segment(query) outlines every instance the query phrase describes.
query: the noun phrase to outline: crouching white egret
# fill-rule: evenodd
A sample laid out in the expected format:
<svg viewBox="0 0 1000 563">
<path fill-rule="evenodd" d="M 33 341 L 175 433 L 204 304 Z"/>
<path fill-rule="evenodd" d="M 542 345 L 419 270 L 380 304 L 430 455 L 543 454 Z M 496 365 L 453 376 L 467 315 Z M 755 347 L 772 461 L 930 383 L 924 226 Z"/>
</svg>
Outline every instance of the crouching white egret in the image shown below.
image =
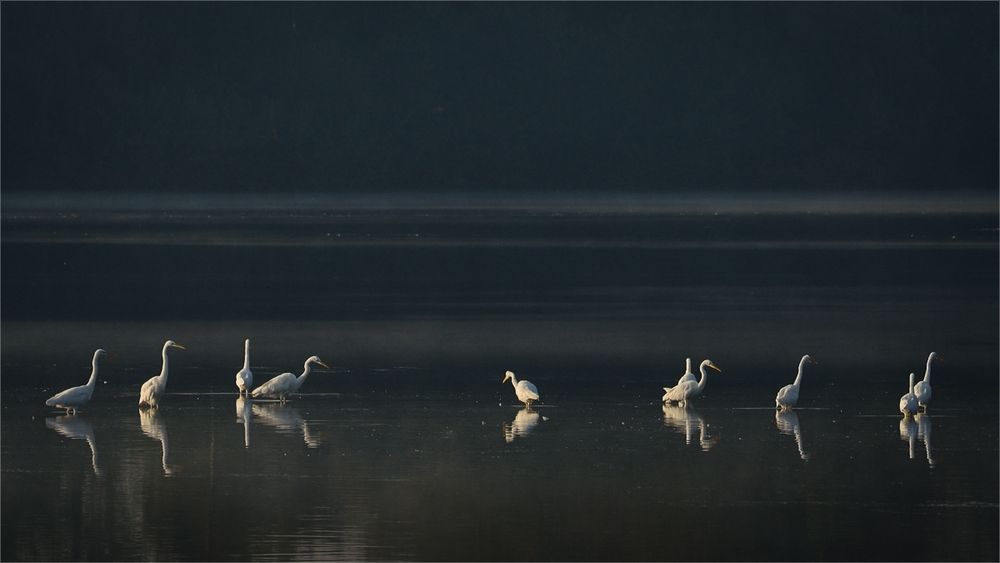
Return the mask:
<svg viewBox="0 0 1000 563">
<path fill-rule="evenodd" d="M 505 383 L 509 380 L 511 381 L 518 399 L 530 408 L 531 403 L 539 399 L 539 393 L 537 387 L 527 380 L 518 380 L 513 372 L 509 370 L 505 372 L 505 376 L 501 383 Z"/>
<path fill-rule="evenodd" d="M 249 365 L 250 339 L 245 339 L 245 345 L 244 364 L 242 369 L 236 373 L 235 381 L 241 395 L 244 394 L 249 394 L 253 379 L 253 375 Z"/>
<path fill-rule="evenodd" d="M 75 413 L 77 407 L 81 406 L 90 401 L 96 384 L 98 371 L 98 360 L 108 353 L 103 349 L 97 349 L 94 353 L 92 361 L 92 371 L 90 377 L 85 385 L 69 388 L 47 399 L 45 403 L 48 406 L 53 406 L 66 409 L 67 413 Z"/>
<path fill-rule="evenodd" d="M 907 417 L 911 416 L 917 412 L 918 408 L 918 403 L 916 395 L 914 393 L 914 384 L 915 374 L 911 372 L 909 375 L 909 383 L 908 392 L 901 397 L 899 403 L 899 409 L 902 414 Z"/>
<path fill-rule="evenodd" d="M 661 400 L 666 403 L 677 403 L 681 405 L 686 405 L 687 401 L 700 395 L 703 391 L 706 385 L 707 381 L 706 367 L 713 369 L 721 373 L 721 369 L 714 365 L 711 360 L 707 359 L 700 364 L 699 369 L 701 377 L 697 382 L 689 380 L 682 383 L 672 388 L 664 388 L 665 393 Z"/>
<path fill-rule="evenodd" d="M 178 344 L 171 340 L 167 340 L 164 344 L 161 352 L 162 358 L 161 373 L 157 376 L 153 376 L 141 386 L 139 400 L 138 404 L 140 408 L 144 408 L 157 407 L 159 402 L 165 394 L 169 368 L 168 357 L 167 353 L 169 348 L 177 348 L 182 350 L 187 349 L 183 346 Z"/>
<path fill-rule="evenodd" d="M 931 363 L 937 356 L 935 352 L 931 352 L 927 359 L 925 373 L 923 380 L 917 383 L 914 387 L 913 392 L 917 399 L 918 403 L 918 408 L 921 407 L 925 410 L 931 399 L 932 394 L 932 390 L 930 382 L 931 368 Z"/>
<path fill-rule="evenodd" d="M 808 354 L 802 357 L 799 363 L 797 375 L 793 383 L 782 387 L 778 392 L 775 399 L 776 408 L 784 410 L 790 409 L 796 405 L 799 398 L 800 389 L 804 366 L 808 362 L 815 363 Z"/>
<path fill-rule="evenodd" d="M 311 372 L 311 364 L 314 363 L 325 368 L 330 369 L 318 356 L 311 356 L 305 361 L 303 373 L 297 377 L 293 374 L 289 372 L 283 373 L 273 378 L 252 391 L 253 398 L 277 398 L 284 402 L 288 396 L 297 392 L 305 381 Z"/>
</svg>

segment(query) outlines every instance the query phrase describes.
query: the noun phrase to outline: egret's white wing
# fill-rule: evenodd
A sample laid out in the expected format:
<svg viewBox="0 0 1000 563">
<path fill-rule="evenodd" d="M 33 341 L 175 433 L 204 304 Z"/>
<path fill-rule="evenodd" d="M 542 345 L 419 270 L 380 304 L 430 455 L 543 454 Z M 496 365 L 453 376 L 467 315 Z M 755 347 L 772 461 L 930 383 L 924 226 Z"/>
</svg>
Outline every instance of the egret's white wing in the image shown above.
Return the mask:
<svg viewBox="0 0 1000 563">
<path fill-rule="evenodd" d="M 87 389 L 86 386 L 77 386 L 64 390 L 48 399 L 45 403 L 48 406 L 53 406 L 61 404 L 68 404 L 82 399 L 86 394 Z"/>
<path fill-rule="evenodd" d="M 264 397 L 275 396 L 283 393 L 287 393 L 295 381 L 295 377 L 293 374 L 286 372 L 275 377 L 253 390 L 252 397 Z"/>
<path fill-rule="evenodd" d="M 523 380 L 518 383 L 526 397 L 535 400 L 539 400 L 539 393 L 537 387 L 529 381 Z"/>
</svg>

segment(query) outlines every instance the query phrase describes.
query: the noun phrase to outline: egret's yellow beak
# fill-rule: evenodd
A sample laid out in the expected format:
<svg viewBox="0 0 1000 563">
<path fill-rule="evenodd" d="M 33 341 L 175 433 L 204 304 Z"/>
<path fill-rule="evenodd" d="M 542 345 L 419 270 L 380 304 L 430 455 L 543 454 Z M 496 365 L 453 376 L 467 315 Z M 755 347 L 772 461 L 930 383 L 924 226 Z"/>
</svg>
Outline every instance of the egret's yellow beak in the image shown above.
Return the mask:
<svg viewBox="0 0 1000 563">
<path fill-rule="evenodd" d="M 722 373 L 722 370 L 715 365 L 710 363 L 706 366 L 720 372 L 718 373 Z"/>
<path fill-rule="evenodd" d="M 320 366 L 321 366 L 325 368 L 330 369 L 326 364 L 321 361 L 317 361 L 316 363 Z"/>
<path fill-rule="evenodd" d="M 173 347 L 180 348 L 178 349 L 186 350 L 186 347 L 183 346 L 179 344 L 174 343 L 176 344 L 173 344 Z"/>
</svg>

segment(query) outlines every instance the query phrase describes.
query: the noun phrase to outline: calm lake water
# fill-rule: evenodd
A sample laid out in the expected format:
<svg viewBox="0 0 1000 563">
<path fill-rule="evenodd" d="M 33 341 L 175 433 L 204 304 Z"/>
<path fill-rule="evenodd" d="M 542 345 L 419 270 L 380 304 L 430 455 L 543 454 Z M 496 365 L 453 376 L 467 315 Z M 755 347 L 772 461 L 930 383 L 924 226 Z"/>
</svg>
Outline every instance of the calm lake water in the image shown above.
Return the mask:
<svg viewBox="0 0 1000 563">
<path fill-rule="evenodd" d="M 368 210 L 349 213 L 66 213 L 5 211 L 3 227 L 2 428 L 2 559 L 7 560 L 997 560 L 999 551 L 997 219 L 995 213 L 949 215 L 586 213 L 415 211 L 388 213 Z M 300 367 L 314 353 L 333 367 L 310 375 L 300 397 L 286 404 L 238 401 L 233 383 L 247 336 L 253 340 L 251 362 L 257 382 Z M 711 375 L 706 394 L 687 410 L 660 405 L 661 387 L 675 382 L 686 358 L 711 358 L 724 372 Z M 910 371 L 920 374 L 932 349 L 944 359 L 934 367 L 934 399 L 928 415 L 904 421 L 896 410 Z M 45 397 L 86 380 L 94 348 L 108 349 L 93 402 L 74 417 L 44 406 Z M 173 352 L 168 397 L 158 412 L 138 412 L 138 385 L 158 371 L 160 346 L 169 337 L 189 348 Z M 807 367 L 799 410 L 776 416 L 773 393 L 791 380 L 804 352 L 820 363 Z M 508 368 L 538 385 L 543 403 L 523 411 L 501 379 Z"/>
</svg>

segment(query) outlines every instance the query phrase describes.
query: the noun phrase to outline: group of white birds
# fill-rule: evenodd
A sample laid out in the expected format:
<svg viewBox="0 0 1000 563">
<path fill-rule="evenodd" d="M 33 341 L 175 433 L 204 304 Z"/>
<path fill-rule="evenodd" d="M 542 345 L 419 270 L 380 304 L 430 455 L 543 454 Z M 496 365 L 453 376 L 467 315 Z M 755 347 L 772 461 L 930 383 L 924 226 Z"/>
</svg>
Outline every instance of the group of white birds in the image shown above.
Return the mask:
<svg viewBox="0 0 1000 563">
<path fill-rule="evenodd" d="M 292 394 L 297 393 L 309 375 L 313 364 L 330 369 L 318 356 L 312 356 L 305 360 L 302 374 L 296 376 L 291 372 L 282 373 L 251 391 L 253 376 L 250 366 L 250 340 L 246 338 L 244 348 L 244 365 L 236 374 L 235 382 L 240 394 L 260 398 L 276 398 L 283 402 Z M 664 387 L 663 403 L 685 406 L 704 391 L 707 381 L 706 367 L 722 373 L 721 369 L 707 358 L 699 366 L 700 378 L 696 377 L 691 368 L 691 359 L 687 357 L 685 372 L 673 387 Z M 65 390 L 47 399 L 46 405 L 65 409 L 75 413 L 76 409 L 90 401 L 96 384 L 98 371 L 98 360 L 107 354 L 105 350 L 99 349 L 94 353 L 90 378 L 86 384 Z M 175 348 L 182 350 L 186 348 L 168 339 L 162 347 L 162 367 L 159 375 L 152 377 L 141 386 L 138 403 L 140 408 L 156 408 L 165 395 L 169 371 L 168 349 Z M 901 397 L 899 405 L 900 412 L 906 416 L 911 416 L 925 409 L 931 398 L 930 374 L 932 361 L 938 356 L 932 351 L 927 360 L 925 375 L 921 382 L 914 384 L 914 373 L 909 374 L 909 392 Z M 784 410 L 792 409 L 798 402 L 805 363 L 815 363 L 809 355 L 803 355 L 799 363 L 797 376 L 792 383 L 781 388 L 775 398 L 776 409 Z M 512 371 L 506 371 L 502 383 L 511 382 L 517 399 L 529 408 L 540 398 L 538 387 L 526 380 L 519 380 Z"/>
<path fill-rule="evenodd" d="M 244 366 L 236 373 L 236 385 L 241 395 L 247 395 L 256 398 L 276 398 L 284 402 L 288 396 L 297 392 L 310 374 L 312 363 L 330 369 L 318 356 L 311 356 L 304 362 L 303 374 L 296 376 L 289 372 L 283 373 L 252 390 L 253 374 L 249 366 L 250 340 L 245 339 Z M 98 360 L 108 354 L 104 349 L 99 349 L 94 352 L 91 376 L 85 385 L 69 388 L 49 398 L 44 404 L 66 409 L 68 413 L 75 413 L 77 409 L 90 401 L 96 385 L 98 370 Z M 166 340 L 161 351 L 162 361 L 160 374 L 152 377 L 141 386 L 138 403 L 139 407 L 144 409 L 157 407 L 165 395 L 169 372 L 169 360 L 168 351 L 172 348 L 187 349 L 172 340 Z"/>
</svg>

